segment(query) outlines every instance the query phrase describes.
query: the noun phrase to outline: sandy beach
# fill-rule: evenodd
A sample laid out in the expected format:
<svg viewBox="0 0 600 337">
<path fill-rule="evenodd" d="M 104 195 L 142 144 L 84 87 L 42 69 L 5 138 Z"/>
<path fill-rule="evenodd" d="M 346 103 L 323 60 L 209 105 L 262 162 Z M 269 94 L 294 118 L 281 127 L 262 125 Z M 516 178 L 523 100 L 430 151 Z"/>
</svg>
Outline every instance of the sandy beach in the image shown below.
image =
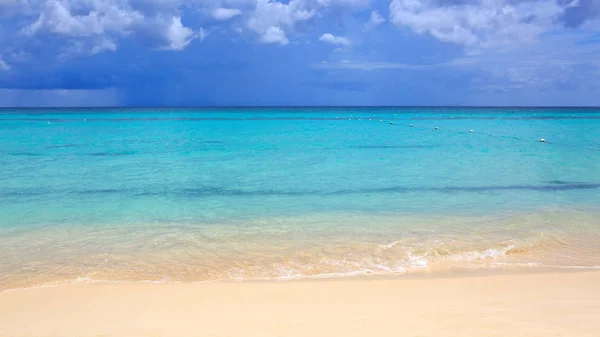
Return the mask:
<svg viewBox="0 0 600 337">
<path fill-rule="evenodd" d="M 0 337 L 86 336 L 127 337 L 146 336 L 369 336 L 598 336 L 600 332 L 600 272 L 570 272 L 440 278 L 418 277 L 329 279 L 280 282 L 237 282 L 186 284 L 156 284 L 108 283 L 82 284 L 33 289 L 0 293 Z"/>
</svg>

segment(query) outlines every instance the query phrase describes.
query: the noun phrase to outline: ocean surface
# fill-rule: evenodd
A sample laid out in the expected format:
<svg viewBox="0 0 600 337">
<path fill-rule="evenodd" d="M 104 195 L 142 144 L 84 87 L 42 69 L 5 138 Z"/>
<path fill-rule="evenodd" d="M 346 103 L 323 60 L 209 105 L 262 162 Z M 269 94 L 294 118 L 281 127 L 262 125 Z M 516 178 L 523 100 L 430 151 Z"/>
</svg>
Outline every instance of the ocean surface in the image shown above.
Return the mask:
<svg viewBox="0 0 600 337">
<path fill-rule="evenodd" d="M 0 109 L 0 290 L 73 282 L 110 281 L 190 282 L 220 280 L 253 280 L 396 273 L 401 274 L 473 270 L 495 270 L 600 268 L 600 109 L 552 108 L 233 108 L 81 109 Z"/>
</svg>

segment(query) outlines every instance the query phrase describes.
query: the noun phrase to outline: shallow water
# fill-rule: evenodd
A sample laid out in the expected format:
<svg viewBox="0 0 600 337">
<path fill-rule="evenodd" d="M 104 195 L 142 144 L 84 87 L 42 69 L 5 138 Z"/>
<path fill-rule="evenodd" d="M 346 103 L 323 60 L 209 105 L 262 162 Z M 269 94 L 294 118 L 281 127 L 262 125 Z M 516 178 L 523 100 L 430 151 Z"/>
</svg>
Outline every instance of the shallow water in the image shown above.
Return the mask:
<svg viewBox="0 0 600 337">
<path fill-rule="evenodd" d="M 128 109 L 0 110 L 0 289 L 79 279 L 199 281 L 203 280 L 284 278 L 365 273 L 431 271 L 455 267 L 500 268 L 551 266 L 563 268 L 600 267 L 600 211 L 600 109 L 369 108 L 300 108 L 241 109 Z"/>
</svg>

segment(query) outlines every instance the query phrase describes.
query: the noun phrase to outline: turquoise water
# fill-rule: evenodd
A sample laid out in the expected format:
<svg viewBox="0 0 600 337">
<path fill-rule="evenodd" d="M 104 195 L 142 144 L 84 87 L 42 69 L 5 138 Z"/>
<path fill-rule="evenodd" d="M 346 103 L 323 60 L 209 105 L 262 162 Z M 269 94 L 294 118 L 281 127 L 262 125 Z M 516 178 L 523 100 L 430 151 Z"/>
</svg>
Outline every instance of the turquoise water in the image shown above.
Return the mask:
<svg viewBox="0 0 600 337">
<path fill-rule="evenodd" d="M 310 276 L 367 272 L 404 272 L 412 268 L 428 268 L 443 255 L 454 261 L 461 259 L 517 263 L 595 267 L 598 261 L 593 258 L 600 226 L 595 212 L 600 204 L 600 109 L 384 108 L 262 108 L 210 109 L 180 108 L 176 109 L 84 109 L 0 110 L 0 262 L 0 287 L 77 279 L 160 280 L 204 280 Z M 536 254 L 515 254 L 524 246 L 535 246 Z M 553 240 L 540 242 L 540 234 Z"/>
</svg>

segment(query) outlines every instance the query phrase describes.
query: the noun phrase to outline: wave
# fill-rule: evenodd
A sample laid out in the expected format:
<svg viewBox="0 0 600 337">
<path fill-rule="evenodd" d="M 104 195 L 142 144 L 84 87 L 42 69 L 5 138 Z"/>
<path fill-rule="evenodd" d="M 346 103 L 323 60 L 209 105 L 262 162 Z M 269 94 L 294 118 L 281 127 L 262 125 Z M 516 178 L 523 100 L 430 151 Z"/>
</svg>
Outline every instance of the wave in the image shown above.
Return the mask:
<svg viewBox="0 0 600 337">
<path fill-rule="evenodd" d="M 73 263 L 72 273 L 80 274 L 72 279 L 56 279 L 61 274 L 70 273 L 63 265 L 51 266 L 49 260 L 45 262 L 45 270 L 33 270 L 31 275 L 10 275 L 10 271 L 4 271 L 4 280 L 0 280 L 0 287 L 6 290 L 24 289 L 86 283 L 119 282 L 148 283 L 171 283 L 190 282 L 284 280 L 345 277 L 368 275 L 399 275 L 425 272 L 429 275 L 455 270 L 474 269 L 529 269 L 533 268 L 558 269 L 600 269 L 600 260 L 588 261 L 568 259 L 556 259 L 555 253 L 565 248 L 563 241 L 551 237 L 542 239 L 517 242 L 501 242 L 490 247 L 472 248 L 474 243 L 461 245 L 451 241 L 443 242 L 425 242 L 418 248 L 412 240 L 395 240 L 385 244 L 365 243 L 352 243 L 337 247 L 323 247 L 319 250 L 282 251 L 277 249 L 269 251 L 233 254 L 225 259 L 226 254 L 221 251 L 200 264 L 194 265 L 198 257 L 192 254 L 186 259 L 178 259 L 183 252 L 171 252 L 157 260 L 155 255 L 139 258 L 147 261 L 134 260 L 124 261 L 125 257 L 112 258 L 121 264 L 110 264 L 111 258 L 106 258 L 102 261 L 88 258 Z M 31 284 L 23 284 L 16 279 L 29 279 Z M 585 256 L 599 256 L 588 251 Z M 25 263 L 20 270 L 28 269 Z"/>
<path fill-rule="evenodd" d="M 273 280 L 424 273 L 432 275 L 462 270 L 537 269 L 543 268 L 580 269 L 594 269 L 600 266 L 600 230 L 596 213 L 543 212 L 501 217 L 377 217 L 372 215 L 354 218 L 340 217 L 305 219 L 266 219 L 256 222 L 241 221 L 228 224 L 160 224 L 128 226 L 118 225 L 89 226 L 57 225 L 14 231 L 0 231 L 0 290 L 35 286 L 118 280 L 125 282 L 183 282 Z"/>
<path fill-rule="evenodd" d="M 499 191 L 523 191 L 554 192 L 580 190 L 594 190 L 600 188 L 600 183 L 591 182 L 587 183 L 568 183 L 553 183 L 541 185 L 500 185 L 478 186 L 453 186 L 433 187 L 417 186 L 413 187 L 397 186 L 374 188 L 333 190 L 334 191 L 304 190 L 251 190 L 216 187 L 186 188 L 158 190 L 154 191 L 137 189 L 92 189 L 64 191 L 63 194 L 79 194 L 83 195 L 96 194 L 116 194 L 136 196 L 159 196 L 163 195 L 193 197 L 236 196 L 333 196 L 354 195 L 374 193 L 388 193 L 392 194 L 428 192 L 447 193 L 481 193 Z M 0 191 L 0 197 L 32 195 L 54 195 L 62 191 L 37 189 L 24 189 Z M 126 155 L 124 154 L 110 154 L 112 155 Z"/>
</svg>

